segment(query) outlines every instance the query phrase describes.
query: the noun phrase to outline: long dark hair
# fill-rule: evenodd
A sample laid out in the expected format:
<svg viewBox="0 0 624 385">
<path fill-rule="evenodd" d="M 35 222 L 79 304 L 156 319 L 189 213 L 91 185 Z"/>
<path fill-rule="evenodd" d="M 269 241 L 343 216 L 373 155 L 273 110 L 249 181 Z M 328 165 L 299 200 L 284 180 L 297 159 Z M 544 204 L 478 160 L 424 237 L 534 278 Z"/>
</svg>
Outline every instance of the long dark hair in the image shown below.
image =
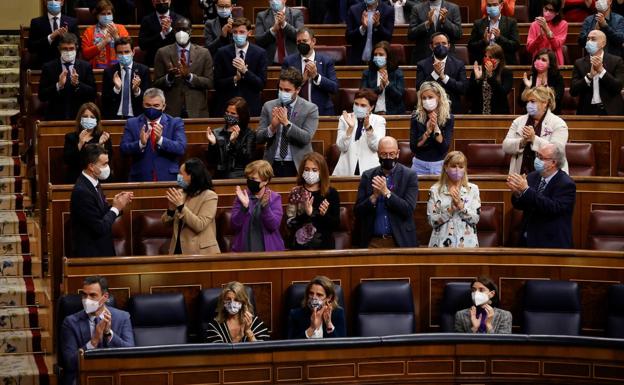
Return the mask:
<svg viewBox="0 0 624 385">
<path fill-rule="evenodd" d="M 561 22 L 562 18 L 561 16 L 562 0 L 542 0 L 542 8 L 546 6 L 547 5 L 552 5 L 553 8 L 556 15 L 552 20 L 552 22 L 555 26 Z"/>
<path fill-rule="evenodd" d="M 207 189 L 213 190 L 212 179 L 204 163 L 200 159 L 195 157 L 187 160 L 184 162 L 185 172 L 190 175 L 191 181 L 188 186 L 184 191 L 190 196 L 195 196 Z"/>
<path fill-rule="evenodd" d="M 490 291 L 494 291 L 495 295 L 491 298 L 492 306 L 495 307 L 499 307 L 499 293 L 498 288 L 494 281 L 488 277 L 486 276 L 480 276 L 472 280 L 470 285 L 471 289 L 473 285 L 476 281 L 482 284 L 487 287 Z"/>
<path fill-rule="evenodd" d="M 377 48 L 381 48 L 385 51 L 387 59 L 386 66 L 388 73 L 395 71 L 398 67 L 397 63 L 397 59 L 391 50 L 391 46 L 389 42 L 385 41 L 380 41 L 373 47 L 373 53 Z M 369 62 L 369 70 L 376 73 L 379 69 L 371 58 Z"/>
<path fill-rule="evenodd" d="M 491 57 L 498 60 L 499 62 L 495 70 L 493 75 L 494 75 L 498 83 L 502 83 L 501 80 L 502 73 L 505 68 L 506 63 L 505 62 L 505 57 L 504 52 L 501 46 L 497 44 L 493 44 L 486 47 L 485 52 L 489 52 Z"/>
<path fill-rule="evenodd" d="M 549 59 L 549 68 L 547 74 L 549 81 L 550 85 L 550 79 L 559 76 L 559 71 L 557 59 L 553 50 L 545 48 L 539 51 L 534 55 L 533 60 L 531 64 L 531 71 L 533 79 L 536 80 L 537 78 L 537 71 L 534 65 L 535 60 L 542 55 L 547 54 Z"/>
</svg>

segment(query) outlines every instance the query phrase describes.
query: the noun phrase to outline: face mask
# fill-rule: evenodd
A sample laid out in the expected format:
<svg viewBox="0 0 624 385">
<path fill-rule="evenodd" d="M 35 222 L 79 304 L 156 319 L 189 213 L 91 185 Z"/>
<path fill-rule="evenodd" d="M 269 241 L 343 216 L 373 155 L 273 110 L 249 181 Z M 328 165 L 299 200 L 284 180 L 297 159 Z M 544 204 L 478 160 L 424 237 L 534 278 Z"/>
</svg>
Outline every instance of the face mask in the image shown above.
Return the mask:
<svg viewBox="0 0 624 385">
<path fill-rule="evenodd" d="M 465 171 L 462 169 L 452 168 L 450 168 L 446 170 L 446 172 L 448 176 L 452 181 L 456 182 L 460 180 L 464 177 Z"/>
<path fill-rule="evenodd" d="M 387 62 L 387 58 L 384 56 L 374 56 L 373 59 L 374 64 L 379 68 L 381 68 L 385 66 Z"/>
<path fill-rule="evenodd" d="M 257 194 L 261 189 L 260 184 L 262 183 L 249 178 L 247 180 L 247 186 L 251 193 L 253 194 Z"/>
<path fill-rule="evenodd" d="M 278 12 L 282 10 L 284 6 L 281 0 L 271 0 L 270 3 L 270 5 L 272 9 L 274 12 Z"/>
<path fill-rule="evenodd" d="M 47 8 L 49 13 L 55 15 L 59 14 L 61 11 L 61 5 L 60 1 L 48 1 L 47 4 Z"/>
<path fill-rule="evenodd" d="M 280 89 L 279 93 L 279 97 L 280 101 L 283 105 L 289 105 L 293 100 L 293 93 L 282 91 Z"/>
<path fill-rule="evenodd" d="M 76 55 L 76 51 L 74 50 L 70 51 L 62 51 L 61 54 L 61 58 L 64 63 L 71 63 L 75 61 Z"/>
<path fill-rule="evenodd" d="M 131 65 L 133 61 L 133 57 L 132 54 L 128 54 L 124 55 L 117 55 L 117 58 L 119 62 L 122 66 L 129 66 Z"/>
<path fill-rule="evenodd" d="M 151 121 L 157 120 L 157 119 L 161 117 L 163 112 L 162 110 L 151 107 L 144 109 L 144 115 Z"/>
<path fill-rule="evenodd" d="M 535 171 L 536 171 L 541 174 L 542 173 L 543 173 L 545 169 L 545 162 L 537 157 L 534 160 L 534 165 Z"/>
<path fill-rule="evenodd" d="M 320 180 L 320 176 L 319 172 L 309 171 L 305 171 L 301 174 L 305 182 L 309 185 L 313 185 L 319 182 Z"/>
<path fill-rule="evenodd" d="M 224 307 L 227 312 L 231 315 L 235 315 L 238 314 L 242 307 L 242 303 L 237 301 L 231 300 L 233 301 L 228 301 L 224 302 Z"/>
<path fill-rule="evenodd" d="M 177 185 L 183 189 L 184 189 L 188 188 L 189 184 L 186 182 L 181 174 L 177 174 Z"/>
<path fill-rule="evenodd" d="M 553 20 L 556 15 L 554 12 L 548 10 L 544 10 L 543 12 L 543 16 L 545 20 L 549 22 Z"/>
<path fill-rule="evenodd" d="M 536 103 L 534 102 L 527 102 L 526 108 L 529 116 L 535 116 L 538 112 L 538 108 Z"/>
<path fill-rule="evenodd" d="M 176 42 L 181 46 L 184 47 L 188 44 L 190 37 L 190 35 L 185 31 L 177 31 L 175 35 Z"/>
<path fill-rule="evenodd" d="M 379 158 L 379 161 L 383 169 L 388 171 L 393 169 L 395 166 L 397 162 L 397 159 L 392 158 L 388 158 L 384 159 L 385 158 Z"/>
<path fill-rule="evenodd" d="M 585 49 L 590 55 L 595 55 L 598 50 L 598 46 L 597 42 L 589 40 L 586 42 Z"/>
<path fill-rule="evenodd" d="M 534 66 L 537 71 L 541 73 L 547 70 L 549 66 L 549 64 L 541 60 L 542 59 L 538 59 L 534 61 Z"/>
<path fill-rule="evenodd" d="M 304 43 L 298 43 L 297 45 L 297 49 L 299 53 L 303 56 L 307 56 L 311 49 L 311 48 L 310 44 Z"/>
<path fill-rule="evenodd" d="M 489 302 L 490 299 L 487 293 L 479 292 L 480 291 L 476 291 L 471 293 L 473 303 L 477 306 L 481 306 Z"/>
<path fill-rule="evenodd" d="M 486 9 L 487 9 L 487 13 L 490 18 L 497 18 L 500 14 L 500 7 L 498 6 L 487 6 Z"/>
<path fill-rule="evenodd" d="M 100 25 L 105 26 L 112 23 L 113 21 L 113 15 L 100 15 L 98 18 Z"/>
<path fill-rule="evenodd" d="M 169 10 L 169 4 L 165 3 L 159 3 L 155 5 L 155 7 L 156 11 L 160 14 L 164 14 L 168 12 Z"/>
<path fill-rule="evenodd" d="M 234 34 L 233 36 L 233 40 L 236 46 L 238 47 L 242 47 L 246 44 L 247 40 L 247 35 L 245 34 Z"/>
<path fill-rule="evenodd" d="M 428 98 L 430 99 L 423 99 L 422 102 L 423 108 L 427 111 L 434 111 L 437 107 L 437 99 L 433 98 Z"/>
<path fill-rule="evenodd" d="M 217 13 L 219 17 L 225 19 L 230 17 L 231 15 L 231 8 L 217 8 Z"/>
<path fill-rule="evenodd" d="M 484 57 L 483 62 L 485 66 L 486 63 L 490 63 L 492 67 L 492 69 L 496 69 L 497 66 L 499 61 L 496 59 L 490 58 L 488 57 Z"/>
<path fill-rule="evenodd" d="M 366 107 L 359 106 L 354 104 L 353 109 L 354 114 L 357 119 L 365 119 L 368 114 L 368 108 Z"/>
<path fill-rule="evenodd" d="M 87 130 L 93 130 L 97 125 L 97 120 L 96 118 L 86 117 L 81 117 L 81 127 L 82 127 Z"/>
<path fill-rule="evenodd" d="M 323 301 L 321 299 L 317 298 L 309 298 L 308 301 L 308 307 L 312 310 L 317 309 L 315 310 L 320 310 L 324 305 Z"/>
<path fill-rule="evenodd" d="M 83 298 L 82 301 L 83 307 L 86 313 L 89 314 L 96 312 L 100 307 L 99 301 L 93 300 L 89 298 Z"/>
<path fill-rule="evenodd" d="M 434 56 L 439 60 L 443 60 L 447 55 L 448 53 L 448 49 L 446 46 L 439 44 L 438 43 L 433 49 Z"/>
<path fill-rule="evenodd" d="M 365 0 L 365 3 L 368 5 L 372 5 L 376 3 L 378 1 L 376 0 Z"/>
<path fill-rule="evenodd" d="M 108 165 L 104 166 L 106 167 L 100 168 L 100 174 L 98 175 L 98 179 L 101 180 L 105 180 L 109 178 L 110 174 L 110 166 Z"/>
<path fill-rule="evenodd" d="M 609 7 L 608 6 L 607 0 L 597 0 L 595 4 L 596 10 L 601 13 L 603 13 L 607 11 Z"/>
<path fill-rule="evenodd" d="M 238 117 L 227 114 L 225 114 L 224 117 L 225 123 L 230 126 L 233 126 L 238 124 L 239 123 L 239 119 Z"/>
</svg>

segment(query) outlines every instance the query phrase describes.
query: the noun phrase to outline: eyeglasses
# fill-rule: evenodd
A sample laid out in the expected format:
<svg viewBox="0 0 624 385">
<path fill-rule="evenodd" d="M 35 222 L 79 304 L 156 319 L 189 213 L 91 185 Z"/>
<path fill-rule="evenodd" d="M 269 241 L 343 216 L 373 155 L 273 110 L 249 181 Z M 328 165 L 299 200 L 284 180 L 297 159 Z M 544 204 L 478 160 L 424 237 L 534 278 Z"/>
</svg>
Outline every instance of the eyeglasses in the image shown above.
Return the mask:
<svg viewBox="0 0 624 385">
<path fill-rule="evenodd" d="M 541 160 L 544 161 L 553 160 L 553 158 L 549 158 L 543 157 L 539 154 L 537 154 L 536 157 Z"/>
<path fill-rule="evenodd" d="M 379 157 L 383 159 L 387 159 L 396 157 L 397 154 L 398 156 L 398 152 L 391 152 L 389 153 L 379 153 Z"/>
</svg>

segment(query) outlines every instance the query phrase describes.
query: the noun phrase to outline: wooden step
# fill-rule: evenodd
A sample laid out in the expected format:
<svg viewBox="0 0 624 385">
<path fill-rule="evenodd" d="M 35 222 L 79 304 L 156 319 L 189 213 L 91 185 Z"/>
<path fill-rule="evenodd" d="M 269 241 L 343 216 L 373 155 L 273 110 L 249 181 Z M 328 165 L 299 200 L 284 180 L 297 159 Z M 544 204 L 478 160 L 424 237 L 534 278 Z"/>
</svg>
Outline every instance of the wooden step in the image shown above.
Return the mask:
<svg viewBox="0 0 624 385">
<path fill-rule="evenodd" d="M 2 357 L 2 370 L 3 384 L 38 385 L 51 385 L 56 384 L 56 379 L 54 375 L 54 359 L 52 356 L 40 354 L 31 354 L 29 355 L 6 355 Z"/>
<path fill-rule="evenodd" d="M 0 124 L 3 125 L 10 125 L 11 123 L 11 117 L 20 113 L 19 109 L 0 109 Z M 0 97 L 12 97 L 15 95 L 0 95 Z M 12 84 L 16 84 L 14 83 L 9 83 Z"/>
<path fill-rule="evenodd" d="M 0 194 L 0 212 L 9 210 L 11 211 L 29 209 L 33 206 L 32 205 L 31 198 L 25 194 L 19 193 L 13 193 L 11 194 Z"/>
<path fill-rule="evenodd" d="M 31 189 L 30 180 L 26 178 L 21 176 L 15 177 L 0 177 L 0 194 L 21 193 L 30 196 L 32 191 Z"/>
<path fill-rule="evenodd" d="M 0 140 L 20 140 L 20 133 L 24 130 L 21 130 L 17 128 L 10 125 L 0 125 Z M 0 93 L 1 95 L 2 86 L 4 85 L 0 85 Z"/>
<path fill-rule="evenodd" d="M 20 210 L 14 210 L 12 211 L 0 211 L 0 235 L 18 235 L 23 234 L 31 236 L 31 237 L 36 236 L 37 224 L 34 218 L 28 216 L 27 212 Z M 0 209 L 2 206 L 2 199 L 3 195 L 0 195 Z"/>
<path fill-rule="evenodd" d="M 37 237 L 30 237 L 27 235 L 0 235 L 0 255 L 17 255 L 30 254 L 36 257 L 41 257 L 41 246 Z"/>
<path fill-rule="evenodd" d="M 0 177 L 9 177 L 22 176 L 26 175 L 27 169 L 27 165 L 18 158 L 20 157 L 14 157 L 0 156 Z"/>
<path fill-rule="evenodd" d="M 17 83 L 0 84 L 0 97 L 16 97 L 19 93 L 19 83 L 15 82 Z"/>
<path fill-rule="evenodd" d="M 0 277 L 28 277 L 41 278 L 43 273 L 42 262 L 40 257 L 34 257 L 29 254 L 23 255 L 4 255 L 0 256 Z"/>
<path fill-rule="evenodd" d="M 20 142 L 17 140 L 0 140 L 0 156 L 7 156 L 12 157 L 21 155 L 20 154 Z"/>
<path fill-rule="evenodd" d="M 27 307 L 0 308 L 0 330 L 40 329 L 48 329 L 52 323 L 51 322 L 52 314 L 51 309 L 42 307 L 32 306 Z"/>
<path fill-rule="evenodd" d="M 13 354 L 19 354 L 43 352 L 53 352 L 52 341 L 52 337 L 48 331 L 32 330 L 7 330 L 5 331 L 0 331 L 0 356 L 8 355 Z"/>
<path fill-rule="evenodd" d="M 34 306 L 49 306 L 50 303 L 48 291 L 42 280 L 29 277 L 0 277 L 0 308 Z"/>
</svg>

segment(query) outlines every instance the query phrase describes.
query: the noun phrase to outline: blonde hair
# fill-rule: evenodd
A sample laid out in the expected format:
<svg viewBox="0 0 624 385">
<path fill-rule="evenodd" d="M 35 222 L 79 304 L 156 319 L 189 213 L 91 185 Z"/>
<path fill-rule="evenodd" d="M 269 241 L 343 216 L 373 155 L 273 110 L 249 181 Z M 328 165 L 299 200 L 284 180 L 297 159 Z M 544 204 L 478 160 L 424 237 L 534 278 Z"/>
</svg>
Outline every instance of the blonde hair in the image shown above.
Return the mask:
<svg viewBox="0 0 624 385">
<path fill-rule="evenodd" d="M 430 81 L 426 81 L 420 86 L 417 97 L 417 106 L 413 113 L 414 117 L 416 117 L 419 122 L 425 124 L 427 120 L 427 113 L 422 104 L 422 94 L 426 91 L 432 91 L 438 98 L 438 104 L 436 109 L 438 125 L 443 126 L 450 117 L 450 107 L 451 103 L 446 92 L 443 87 L 436 82 Z"/>
<path fill-rule="evenodd" d="M 270 163 L 264 160 L 257 160 L 250 163 L 246 166 L 244 172 L 246 178 L 255 173 L 258 173 L 258 175 L 262 181 L 269 181 L 274 175 L 272 167 Z"/>
<path fill-rule="evenodd" d="M 232 292 L 235 296 L 235 300 L 242 303 L 242 307 L 237 315 L 240 321 L 247 310 L 249 312 L 253 315 L 254 311 L 253 307 L 250 302 L 245 286 L 241 283 L 236 281 L 233 281 L 226 284 L 218 298 L 217 309 L 217 315 L 215 318 L 216 322 L 222 323 L 226 321 L 227 317 L 224 307 L 224 299 L 228 292 Z"/>
<path fill-rule="evenodd" d="M 522 94 L 522 100 L 527 101 L 529 97 L 533 96 L 539 101 L 547 104 L 547 109 L 552 111 L 556 109 L 555 93 L 551 87 L 543 86 L 536 86 L 538 87 L 529 88 L 525 89 Z"/>
<path fill-rule="evenodd" d="M 438 191 L 441 192 L 442 186 L 448 186 L 449 178 L 446 172 L 446 168 L 457 165 L 464 166 L 464 175 L 461 181 L 461 185 L 467 188 L 469 187 L 468 181 L 467 164 L 467 159 L 465 155 L 460 151 L 450 151 L 446 156 L 443 164 L 442 171 L 439 177 L 437 184 Z"/>
</svg>

